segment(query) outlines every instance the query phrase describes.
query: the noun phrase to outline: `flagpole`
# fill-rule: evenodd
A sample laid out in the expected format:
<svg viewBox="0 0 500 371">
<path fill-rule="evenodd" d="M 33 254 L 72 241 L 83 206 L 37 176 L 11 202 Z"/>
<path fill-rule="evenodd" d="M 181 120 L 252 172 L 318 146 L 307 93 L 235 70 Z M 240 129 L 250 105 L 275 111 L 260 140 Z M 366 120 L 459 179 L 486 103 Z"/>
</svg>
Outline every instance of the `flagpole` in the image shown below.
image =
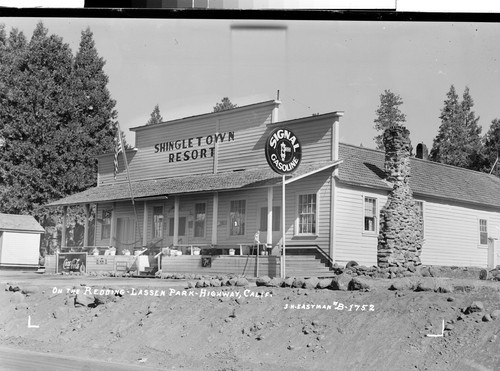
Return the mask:
<svg viewBox="0 0 500 371">
<path fill-rule="evenodd" d="M 138 217 L 136 209 L 132 186 L 129 168 L 126 154 L 122 139 L 120 126 L 118 122 L 117 123 L 117 128 L 119 144 L 122 150 L 128 181 L 130 195 L 133 208 L 136 221 L 135 220 L 137 231 L 138 231 L 140 240 L 142 241 L 142 235 L 140 230 L 138 227 Z"/>
</svg>

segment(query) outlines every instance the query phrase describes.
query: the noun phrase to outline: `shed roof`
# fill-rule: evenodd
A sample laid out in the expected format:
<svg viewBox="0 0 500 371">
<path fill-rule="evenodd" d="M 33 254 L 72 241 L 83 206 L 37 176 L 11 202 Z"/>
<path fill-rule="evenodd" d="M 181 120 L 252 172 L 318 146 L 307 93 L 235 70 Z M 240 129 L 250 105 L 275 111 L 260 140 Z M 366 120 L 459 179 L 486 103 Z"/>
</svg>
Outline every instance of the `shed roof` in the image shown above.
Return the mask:
<svg viewBox="0 0 500 371">
<path fill-rule="evenodd" d="M 500 208 L 500 178 L 484 173 L 411 157 L 410 162 L 411 169 L 410 186 L 414 194 L 418 195 L 469 203 L 491 207 Z M 392 185 L 385 180 L 384 166 L 385 156 L 384 152 L 340 143 L 339 150 L 339 155 L 343 162 L 339 169 L 339 181 L 344 183 L 374 188 L 391 190 Z"/>
<path fill-rule="evenodd" d="M 205 174 L 149 180 L 131 182 L 133 193 L 135 199 L 203 192 L 226 191 L 247 189 L 263 187 L 281 183 L 282 177 L 266 166 L 241 171 L 223 172 L 215 174 Z M 125 200 L 130 199 L 130 191 L 128 182 L 122 182 L 114 184 L 98 186 L 53 202 L 46 206 L 57 206 Z M 303 164 L 288 178 L 299 178 L 335 166 L 339 162 L 327 162 Z"/>
<path fill-rule="evenodd" d="M 0 214 L 0 231 L 30 232 L 44 233 L 45 231 L 35 219 L 33 216 L 27 215 L 4 214 Z"/>
</svg>

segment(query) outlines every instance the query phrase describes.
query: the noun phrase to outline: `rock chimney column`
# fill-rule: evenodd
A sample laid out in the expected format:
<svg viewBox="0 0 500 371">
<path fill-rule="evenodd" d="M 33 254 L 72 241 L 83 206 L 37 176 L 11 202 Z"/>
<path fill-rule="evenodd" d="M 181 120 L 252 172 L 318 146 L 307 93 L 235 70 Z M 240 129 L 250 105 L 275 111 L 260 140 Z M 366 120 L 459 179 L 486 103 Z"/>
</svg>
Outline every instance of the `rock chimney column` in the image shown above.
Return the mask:
<svg viewBox="0 0 500 371">
<path fill-rule="evenodd" d="M 422 222 L 419 211 L 416 206 L 409 184 L 410 174 L 410 155 L 411 143 L 409 137 L 409 131 L 403 126 L 397 125 L 387 129 L 384 133 L 383 140 L 386 152 L 385 157 L 385 164 L 386 180 L 394 185 L 388 197 L 387 203 L 381 211 L 380 220 L 380 228 L 378 240 L 377 262 L 379 267 L 388 267 L 395 266 L 406 267 L 420 264 L 420 255 L 423 241 Z"/>
</svg>

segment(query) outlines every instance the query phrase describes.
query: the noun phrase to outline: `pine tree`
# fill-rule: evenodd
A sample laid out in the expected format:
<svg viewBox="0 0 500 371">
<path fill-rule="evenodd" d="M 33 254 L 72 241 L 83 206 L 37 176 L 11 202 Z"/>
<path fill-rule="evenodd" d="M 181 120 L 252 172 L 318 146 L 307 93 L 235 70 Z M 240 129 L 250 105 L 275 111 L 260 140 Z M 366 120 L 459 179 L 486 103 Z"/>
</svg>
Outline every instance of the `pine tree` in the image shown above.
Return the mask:
<svg viewBox="0 0 500 371">
<path fill-rule="evenodd" d="M 0 67 L 1 100 L 0 111 L 0 136 L 3 140 L 0 151 L 0 212 L 32 214 L 44 224 L 55 211 L 40 207 L 51 201 L 82 190 L 96 184 L 97 165 L 95 155 L 112 151 L 116 128 L 114 105 L 106 88 L 108 80 L 102 69 L 104 62 L 97 54 L 90 29 L 83 32 L 79 51 L 74 59 L 68 44 L 58 36 L 49 34 L 41 22 L 36 27 L 28 44 L 21 32 L 12 31 L 7 41 L 7 51 L 0 57 L 11 62 L 6 66 L 3 62 Z"/>
<path fill-rule="evenodd" d="M 216 103 L 216 104 L 213 108 L 213 112 L 218 112 L 232 109 L 237 107 L 237 105 L 232 103 L 228 97 L 223 97 L 220 103 Z"/>
<path fill-rule="evenodd" d="M 481 129 L 478 124 L 479 119 L 472 110 L 474 104 L 468 88 L 465 89 L 461 103 L 454 87 L 452 84 L 448 93 L 440 116 L 441 122 L 438 134 L 434 140 L 433 147 L 430 154 L 430 159 L 434 161 L 455 166 L 472 169 L 479 169 L 481 162 L 481 139 L 480 135 Z"/>
<path fill-rule="evenodd" d="M 483 172 L 490 172 L 495 175 L 500 177 L 500 135 L 500 120 L 496 117 L 492 122 L 488 131 L 484 137 L 484 153 L 485 161 L 483 165 Z"/>
<path fill-rule="evenodd" d="M 385 90 L 383 94 L 380 95 L 380 104 L 376 111 L 377 116 L 374 121 L 375 125 L 374 128 L 380 133 L 374 139 L 376 143 L 376 149 L 380 150 L 384 150 L 383 139 L 383 134 L 386 129 L 392 126 L 400 125 L 406 121 L 406 115 L 400 111 L 399 106 L 403 104 L 402 98 L 389 90 Z"/>
<path fill-rule="evenodd" d="M 461 108 L 467 135 L 465 143 L 465 149 L 468 155 L 467 160 L 467 169 L 480 170 L 483 162 L 483 152 L 481 137 L 482 128 L 478 124 L 480 117 L 476 117 L 475 112 L 471 110 L 474 105 L 473 99 L 470 95 L 468 86 L 466 87 L 463 94 L 463 99 L 461 103 Z"/>
<path fill-rule="evenodd" d="M 81 40 L 74 60 L 71 78 L 74 113 L 70 122 L 71 129 L 76 133 L 75 138 L 78 144 L 78 160 L 75 164 L 74 171 L 79 174 L 80 181 L 79 185 L 68 191 L 72 193 L 80 191 L 96 184 L 97 164 L 95 160 L 96 155 L 112 151 L 117 128 L 115 105 L 115 101 L 111 99 L 107 86 L 109 80 L 103 69 L 106 62 L 97 53 L 92 31 L 88 28 L 81 33 Z"/>
<path fill-rule="evenodd" d="M 147 125 L 151 125 L 158 124 L 164 121 L 160 113 L 159 105 L 157 103 L 156 105 L 150 116 L 150 118 L 146 124 Z"/>
<path fill-rule="evenodd" d="M 71 156 L 72 143 L 66 136 L 66 119 L 70 112 L 70 97 L 68 93 L 72 56 L 68 45 L 63 43 L 61 37 L 47 35 L 47 29 L 40 22 L 36 27 L 30 42 L 23 47 L 22 43 L 15 48 L 10 56 L 15 62 L 11 70 L 11 77 L 4 80 L 8 93 L 7 99 L 0 110 L 0 119 L 4 124 L 2 131 L 4 143 L 1 148 L 0 165 L 1 171 L 0 180 L 7 188 L 3 190 L 0 200 L 3 211 L 18 213 L 33 212 L 36 207 L 43 204 L 52 197 L 61 197 L 71 178 L 66 177 L 67 168 L 65 159 Z M 14 46 L 17 40 L 13 39 Z"/>
</svg>

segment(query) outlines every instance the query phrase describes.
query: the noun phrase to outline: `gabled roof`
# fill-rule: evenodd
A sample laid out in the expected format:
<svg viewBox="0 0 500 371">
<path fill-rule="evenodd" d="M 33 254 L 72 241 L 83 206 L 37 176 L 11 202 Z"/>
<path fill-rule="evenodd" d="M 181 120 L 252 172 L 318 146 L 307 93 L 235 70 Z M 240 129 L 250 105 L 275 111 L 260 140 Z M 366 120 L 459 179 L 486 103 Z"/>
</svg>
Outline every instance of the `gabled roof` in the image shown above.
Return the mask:
<svg viewBox="0 0 500 371">
<path fill-rule="evenodd" d="M 33 232 L 44 233 L 45 231 L 35 219 L 35 218 L 29 215 L 2 214 L 0 214 L 0 231 L 25 232 Z"/>
<path fill-rule="evenodd" d="M 242 106 L 238 106 L 234 108 L 226 110 L 215 112 L 211 112 L 195 115 L 173 120 L 161 122 L 153 126 L 157 127 L 159 125 L 170 125 L 176 123 L 187 121 L 199 118 L 208 117 L 222 116 L 230 114 L 234 114 L 235 111 L 240 111 L 256 109 L 257 107 L 272 106 L 277 106 L 282 103 L 277 100 L 270 100 L 266 101 Z M 138 131 L 151 128 L 151 125 L 140 125 L 142 126 L 134 127 L 130 128 L 131 131 Z"/>
<path fill-rule="evenodd" d="M 226 191 L 257 188 L 280 184 L 283 177 L 276 173 L 267 166 L 240 171 L 225 172 L 214 174 L 205 174 L 150 180 L 136 181 L 131 183 L 134 197 L 135 199 L 156 197 L 203 192 Z M 53 202 L 45 206 L 56 206 L 126 200 L 130 199 L 130 190 L 127 182 L 98 186 Z M 302 163 L 298 168 L 287 180 L 307 176 L 334 166 L 339 163 L 330 161 L 319 163 Z"/>
<path fill-rule="evenodd" d="M 410 186 L 415 196 L 426 196 L 492 207 L 500 208 L 500 178 L 488 174 L 420 159 L 410 158 L 411 171 Z M 383 152 L 340 143 L 339 148 L 339 158 L 344 161 L 339 167 L 339 175 L 338 180 L 342 183 L 389 190 L 393 187 L 390 183 L 384 180 L 385 176 L 384 169 L 385 156 Z"/>
</svg>

